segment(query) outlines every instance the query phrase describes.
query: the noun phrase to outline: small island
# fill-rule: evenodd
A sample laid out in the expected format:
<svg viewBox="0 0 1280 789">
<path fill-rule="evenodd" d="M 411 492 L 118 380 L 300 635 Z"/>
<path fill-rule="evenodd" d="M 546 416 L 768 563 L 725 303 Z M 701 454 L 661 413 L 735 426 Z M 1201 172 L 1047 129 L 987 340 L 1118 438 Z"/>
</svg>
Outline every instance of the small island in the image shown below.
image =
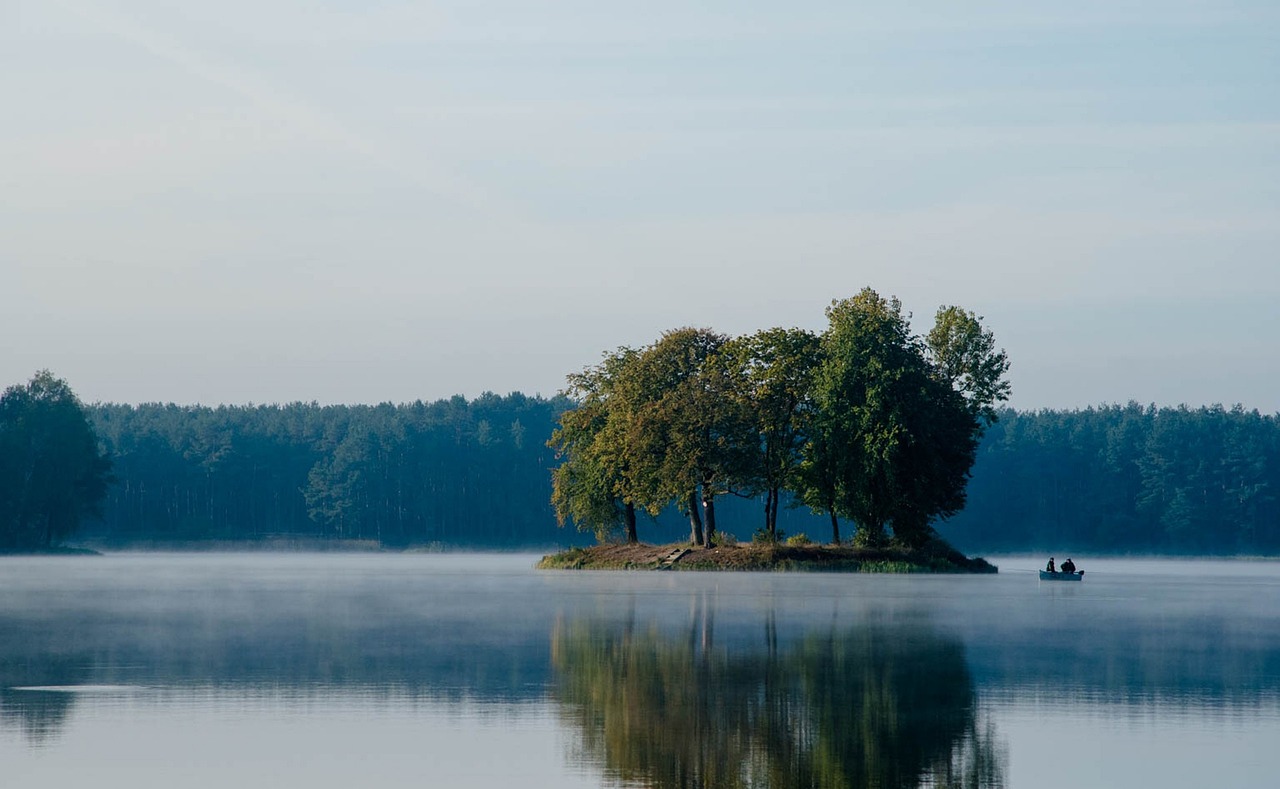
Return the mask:
<svg viewBox="0 0 1280 789">
<path fill-rule="evenodd" d="M 956 306 L 940 306 L 929 334 L 917 337 L 900 302 L 865 287 L 857 296 L 830 304 L 825 332 L 775 328 L 736 338 L 692 326 L 668 331 L 650 345 L 606 353 L 603 361 L 569 377 L 568 396 L 577 404 L 562 414 L 550 442 L 561 462 L 552 472 L 552 502 L 558 521 L 595 534 L 600 544 L 545 557 L 538 567 L 598 569 L 817 570 L 861 572 L 995 572 L 985 560 L 967 558 L 939 537 L 932 524 L 960 512 L 981 436 L 997 418 L 996 405 L 1009 397 L 1008 358 L 976 314 Z M 764 519 L 749 543 L 740 543 L 717 527 L 716 500 L 731 494 L 763 504 Z M 655 517 L 670 509 L 684 514 L 691 525 L 688 543 L 652 546 L 640 542 L 637 532 L 638 512 Z M 783 540 L 777 515 L 782 507 L 804 507 L 831 520 L 829 544 L 817 545 L 802 534 Z M 841 520 L 855 528 L 852 540 L 841 537 Z"/>
<path fill-rule="evenodd" d="M 661 545 L 614 543 L 572 548 L 546 556 L 537 564 L 538 569 L 742 571 L 784 571 L 894 573 L 996 573 L 999 569 L 984 559 L 967 557 L 941 539 L 931 539 L 919 548 L 888 547 L 868 548 L 845 544 L 785 543 L 747 543 L 718 545 L 711 548 L 697 548 L 685 543 Z"/>
</svg>

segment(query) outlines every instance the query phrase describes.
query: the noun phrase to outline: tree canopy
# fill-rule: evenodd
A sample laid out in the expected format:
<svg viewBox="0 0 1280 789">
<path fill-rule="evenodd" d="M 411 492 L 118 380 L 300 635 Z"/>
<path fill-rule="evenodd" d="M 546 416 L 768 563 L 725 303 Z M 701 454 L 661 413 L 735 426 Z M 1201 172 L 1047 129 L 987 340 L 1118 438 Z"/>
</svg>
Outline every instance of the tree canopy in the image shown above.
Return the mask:
<svg viewBox="0 0 1280 789">
<path fill-rule="evenodd" d="M 943 306 L 927 339 L 913 334 L 900 302 L 867 288 L 852 298 L 833 302 L 827 311 L 828 327 L 820 337 L 799 329 L 774 328 L 732 339 L 708 329 L 683 328 L 670 331 L 646 348 L 607 356 L 604 362 L 570 378 L 569 396 L 580 399 L 580 409 L 565 414 L 552 442 L 563 462 L 555 472 L 557 513 L 584 528 L 604 535 L 617 518 L 616 500 L 655 512 L 673 503 L 689 515 L 693 544 L 714 543 L 716 497 L 727 492 L 765 496 L 764 537 L 775 538 L 778 502 L 784 492 L 831 516 L 833 542 L 840 542 L 839 518 L 854 521 L 857 541 L 877 545 L 892 537 L 912 546 L 929 537 L 931 521 L 959 512 L 979 439 L 996 415 L 995 406 L 1008 397 L 1007 359 L 973 312 Z"/>
<path fill-rule="evenodd" d="M 636 499 L 634 492 L 632 467 L 627 449 L 629 411 L 620 390 L 620 379 L 635 355 L 630 349 L 623 348 L 607 357 L 601 364 L 570 377 L 569 393 L 578 399 L 579 406 L 563 414 L 548 443 L 566 460 L 552 471 L 552 503 L 561 526 L 570 519 L 593 530 L 602 542 L 621 528 L 629 542 L 636 542 Z"/>
<path fill-rule="evenodd" d="M 53 548 L 72 533 L 85 517 L 99 514 L 109 479 L 110 461 L 102 450 L 82 405 L 66 382 L 46 370 L 36 374 L 28 384 L 10 386 L 0 397 L 0 550 L 32 550 Z"/>
</svg>

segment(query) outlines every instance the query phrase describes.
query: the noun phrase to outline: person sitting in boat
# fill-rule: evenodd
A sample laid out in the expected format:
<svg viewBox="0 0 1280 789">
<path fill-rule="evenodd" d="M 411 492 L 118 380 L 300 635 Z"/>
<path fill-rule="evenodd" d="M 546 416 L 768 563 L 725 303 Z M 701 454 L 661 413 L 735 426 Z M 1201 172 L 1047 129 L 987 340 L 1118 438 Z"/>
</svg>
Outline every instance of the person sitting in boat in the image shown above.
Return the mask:
<svg viewBox="0 0 1280 789">
<path fill-rule="evenodd" d="M 1069 557 L 1061 566 L 1061 570 L 1064 572 L 1074 574 L 1076 571 L 1076 567 L 1073 562 Z"/>
<path fill-rule="evenodd" d="M 1047 564 L 1046 571 L 1050 573 L 1056 573 L 1054 557 L 1050 557 Z"/>
</svg>

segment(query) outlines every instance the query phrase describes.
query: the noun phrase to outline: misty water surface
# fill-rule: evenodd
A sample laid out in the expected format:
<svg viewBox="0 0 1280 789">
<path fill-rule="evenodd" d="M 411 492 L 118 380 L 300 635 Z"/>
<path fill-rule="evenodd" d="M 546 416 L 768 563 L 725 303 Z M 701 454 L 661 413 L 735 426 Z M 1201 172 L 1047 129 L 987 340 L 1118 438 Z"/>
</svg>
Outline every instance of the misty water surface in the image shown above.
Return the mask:
<svg viewBox="0 0 1280 789">
<path fill-rule="evenodd" d="M 1280 770 L 1280 567 L 1271 562 L 1097 561 L 1076 557 L 1087 573 L 1082 584 L 1040 584 L 1033 573 L 1041 559 L 999 559 L 1001 574 L 988 577 L 536 572 L 533 556 L 232 554 L 0 558 L 0 758 L 6 787 L 423 786 L 704 786 L 1265 787 Z"/>
</svg>

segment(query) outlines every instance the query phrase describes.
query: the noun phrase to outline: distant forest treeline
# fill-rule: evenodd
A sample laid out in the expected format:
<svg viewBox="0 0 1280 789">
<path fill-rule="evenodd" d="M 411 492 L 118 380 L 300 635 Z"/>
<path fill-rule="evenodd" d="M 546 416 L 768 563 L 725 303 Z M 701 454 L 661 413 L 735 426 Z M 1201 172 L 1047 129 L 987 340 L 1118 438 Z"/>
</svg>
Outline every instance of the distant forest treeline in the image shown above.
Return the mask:
<svg viewBox="0 0 1280 789">
<path fill-rule="evenodd" d="M 969 487 L 967 508 L 943 529 L 956 540 L 998 550 L 1076 548 L 1110 552 L 1156 552 L 1182 554 L 1280 554 L 1280 417 L 1234 407 L 1162 408 L 1132 404 L 1073 411 L 1004 412 L 984 437 Z"/>
<path fill-rule="evenodd" d="M 550 503 L 550 471 L 555 459 L 545 444 L 560 413 L 571 405 L 567 400 L 486 394 L 471 402 L 460 396 L 428 404 L 337 406 L 297 403 L 279 406 L 90 405 L 89 415 L 113 462 L 114 483 L 108 491 L 100 529 L 90 526 L 85 531 L 109 542 L 315 538 L 374 540 L 390 546 L 438 543 L 473 546 L 548 544 L 559 537 Z"/>
<path fill-rule="evenodd" d="M 405 405 L 331 406 L 298 403 L 280 406 L 89 405 L 89 415 L 114 465 L 101 520 L 86 525 L 80 536 L 109 544 L 281 538 L 373 540 L 392 547 L 433 543 L 471 547 L 518 547 L 589 541 L 591 536 L 557 528 L 550 500 L 551 470 L 558 462 L 546 443 L 568 399 L 489 394 Z M 969 550 L 1031 550 L 1245 554 L 1280 554 L 1280 420 L 1237 408 L 1155 408 L 1132 404 L 1073 411 L 1003 412 L 982 440 L 963 512 L 938 527 L 944 537 Z M 728 498 L 721 513 L 723 528 L 744 540 L 764 524 L 764 501 Z M 649 542 L 675 541 L 688 536 L 679 513 L 640 523 L 640 539 Z M 780 513 L 779 524 L 787 533 L 825 534 L 829 528 L 824 519 L 798 508 Z"/>
</svg>

